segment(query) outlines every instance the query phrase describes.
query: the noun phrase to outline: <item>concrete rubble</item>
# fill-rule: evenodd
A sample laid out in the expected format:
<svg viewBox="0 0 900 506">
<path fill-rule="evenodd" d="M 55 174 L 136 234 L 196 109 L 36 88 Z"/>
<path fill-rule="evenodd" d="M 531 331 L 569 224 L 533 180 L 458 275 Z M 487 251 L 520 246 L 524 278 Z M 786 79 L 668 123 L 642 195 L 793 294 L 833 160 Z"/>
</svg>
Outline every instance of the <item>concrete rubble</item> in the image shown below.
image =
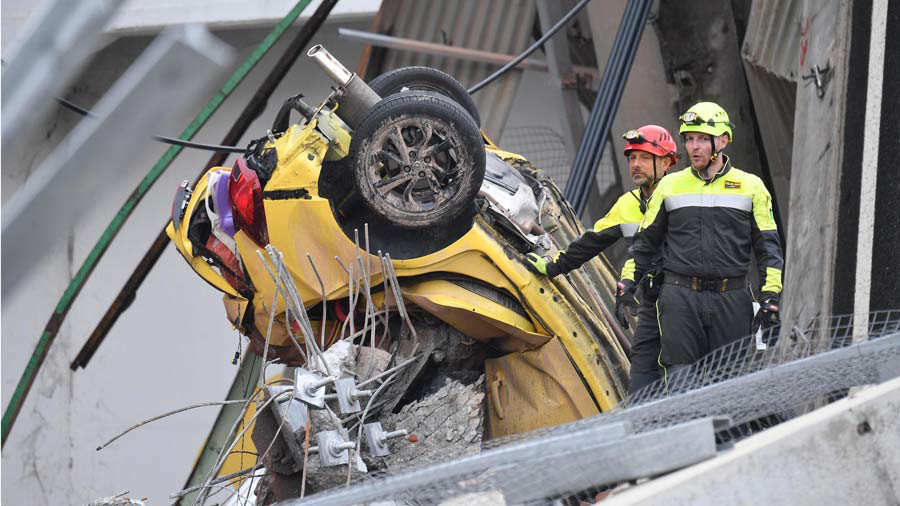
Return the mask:
<svg viewBox="0 0 900 506">
<path fill-rule="evenodd" d="M 129 491 L 125 491 L 113 496 L 97 499 L 87 504 L 87 506 L 147 506 L 147 498 L 137 499 L 133 499 L 128 496 Z"/>
</svg>

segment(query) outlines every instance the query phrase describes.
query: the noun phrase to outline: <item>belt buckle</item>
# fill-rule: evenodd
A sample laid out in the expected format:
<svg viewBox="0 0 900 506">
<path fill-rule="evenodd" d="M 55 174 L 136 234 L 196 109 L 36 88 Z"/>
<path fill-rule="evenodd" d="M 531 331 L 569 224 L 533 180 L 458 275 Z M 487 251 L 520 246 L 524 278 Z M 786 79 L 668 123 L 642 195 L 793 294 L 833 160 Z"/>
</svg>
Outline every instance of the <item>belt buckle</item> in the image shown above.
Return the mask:
<svg viewBox="0 0 900 506">
<path fill-rule="evenodd" d="M 703 291 L 720 291 L 720 284 L 717 280 L 713 279 L 703 279 L 702 281 Z"/>
</svg>

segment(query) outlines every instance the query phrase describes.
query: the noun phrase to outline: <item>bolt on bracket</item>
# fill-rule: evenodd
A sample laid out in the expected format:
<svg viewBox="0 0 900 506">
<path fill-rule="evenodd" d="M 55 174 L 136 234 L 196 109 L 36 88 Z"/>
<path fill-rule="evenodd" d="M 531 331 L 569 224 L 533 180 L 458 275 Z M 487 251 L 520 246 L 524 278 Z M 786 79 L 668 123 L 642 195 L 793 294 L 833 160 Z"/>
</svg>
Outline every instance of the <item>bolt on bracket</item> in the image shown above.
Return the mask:
<svg viewBox="0 0 900 506">
<path fill-rule="evenodd" d="M 321 409 L 325 407 L 325 387 L 334 382 L 336 378 L 329 376 L 323 377 L 317 374 L 301 368 L 298 368 L 295 373 L 295 391 L 294 396 L 313 407 Z"/>
<path fill-rule="evenodd" d="M 362 411 L 360 404 L 359 399 L 370 396 L 373 393 L 369 390 L 358 390 L 356 386 L 356 381 L 351 378 L 345 378 L 336 381 L 335 385 L 339 409 L 342 414 L 350 414 Z"/>
<path fill-rule="evenodd" d="M 341 465 L 345 465 L 349 463 L 349 450 L 356 448 L 356 443 L 344 439 L 342 435 L 337 431 L 322 431 L 316 434 L 318 445 L 318 451 L 322 467 L 329 467 Z"/>
<path fill-rule="evenodd" d="M 387 444 L 387 440 L 407 436 L 408 432 L 404 428 L 389 432 L 384 431 L 380 422 L 374 422 L 365 424 L 363 428 L 370 453 L 374 456 L 382 457 L 390 455 L 390 450 Z"/>
<path fill-rule="evenodd" d="M 830 63 L 826 63 L 825 68 L 820 68 L 820 66 L 816 65 L 810 68 L 810 74 L 800 76 L 804 80 L 811 80 L 814 85 L 815 84 L 817 97 L 820 99 L 824 98 L 826 88 L 831 78 L 831 70 Z"/>
</svg>

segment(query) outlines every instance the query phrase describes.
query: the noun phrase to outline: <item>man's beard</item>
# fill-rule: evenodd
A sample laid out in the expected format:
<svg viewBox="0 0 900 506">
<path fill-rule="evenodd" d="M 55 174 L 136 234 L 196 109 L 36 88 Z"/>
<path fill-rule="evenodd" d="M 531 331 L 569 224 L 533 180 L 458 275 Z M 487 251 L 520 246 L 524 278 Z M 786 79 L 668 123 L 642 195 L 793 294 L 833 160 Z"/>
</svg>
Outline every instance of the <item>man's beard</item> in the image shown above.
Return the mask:
<svg viewBox="0 0 900 506">
<path fill-rule="evenodd" d="M 695 165 L 693 159 L 689 156 L 689 161 L 691 165 L 691 167 L 695 169 L 696 170 L 701 170 L 707 166 L 708 166 L 711 161 L 711 157 L 702 157 L 700 158 L 705 158 L 705 162 L 700 162 L 699 165 Z"/>
<path fill-rule="evenodd" d="M 641 174 L 632 177 L 632 180 L 635 185 L 643 187 L 647 187 L 651 185 L 652 181 L 651 177 Z"/>
</svg>

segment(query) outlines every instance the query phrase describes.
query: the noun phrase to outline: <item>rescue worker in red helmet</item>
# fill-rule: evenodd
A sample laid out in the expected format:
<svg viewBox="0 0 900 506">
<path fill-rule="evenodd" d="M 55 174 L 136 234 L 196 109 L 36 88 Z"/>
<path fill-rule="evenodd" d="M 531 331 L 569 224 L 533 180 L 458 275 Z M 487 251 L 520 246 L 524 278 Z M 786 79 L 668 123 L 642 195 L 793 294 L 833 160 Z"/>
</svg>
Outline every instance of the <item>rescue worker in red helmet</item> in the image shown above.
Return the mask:
<svg viewBox="0 0 900 506">
<path fill-rule="evenodd" d="M 655 190 L 632 248 L 636 264 L 636 276 L 644 286 L 659 286 L 659 274 L 653 272 L 653 264 L 662 252 L 662 283 L 657 302 L 661 344 L 660 363 L 666 376 L 686 367 L 711 351 L 751 333 L 761 326 L 767 329 L 763 336 L 771 345 L 777 337 L 778 306 L 782 285 L 783 254 L 773 215 L 771 196 L 760 178 L 732 166 L 731 159 L 722 152 L 733 139 L 733 127 L 725 110 L 713 102 L 699 102 L 680 117 L 680 131 L 691 166 L 668 175 Z M 752 308 L 752 297 L 746 277 L 751 264 L 751 252 L 755 254 L 760 280 L 761 306 L 755 317 Z"/>
<path fill-rule="evenodd" d="M 533 253 L 526 255 L 531 266 L 538 273 L 551 277 L 574 270 L 623 237 L 630 242 L 637 229 L 657 184 L 665 174 L 677 161 L 677 148 L 674 138 L 665 128 L 655 125 L 647 125 L 635 130 L 630 130 L 624 136 L 625 140 L 624 153 L 627 159 L 632 179 L 637 188 L 622 195 L 604 217 L 597 221 L 592 229 L 573 242 L 552 261 Z M 633 337 L 629 391 L 634 392 L 658 379 L 660 375 L 657 359 L 659 351 L 659 335 L 653 300 L 642 296 L 637 325 Z M 623 266 L 618 285 L 616 301 L 616 317 L 624 327 L 629 328 L 625 310 L 635 305 L 635 266 L 633 258 L 628 258 Z"/>
</svg>

